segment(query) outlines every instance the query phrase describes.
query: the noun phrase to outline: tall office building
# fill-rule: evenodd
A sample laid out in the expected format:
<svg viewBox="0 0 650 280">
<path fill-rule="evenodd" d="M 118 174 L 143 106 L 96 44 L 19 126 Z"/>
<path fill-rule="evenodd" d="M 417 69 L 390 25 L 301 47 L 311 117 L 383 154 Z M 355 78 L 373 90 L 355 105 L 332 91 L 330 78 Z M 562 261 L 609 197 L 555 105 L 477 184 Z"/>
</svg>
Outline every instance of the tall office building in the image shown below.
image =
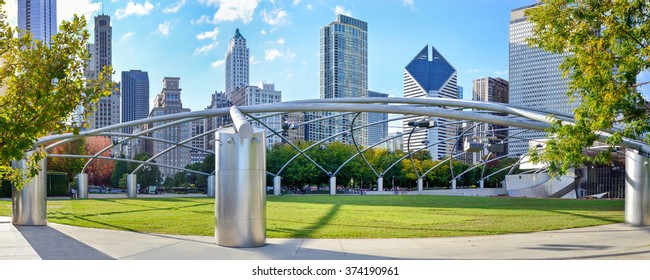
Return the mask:
<svg viewBox="0 0 650 280">
<path fill-rule="evenodd" d="M 148 74 L 146 71 L 136 70 L 132 70 L 128 71 L 122 71 L 121 76 L 121 123 L 147 118 L 149 110 L 149 83 Z M 127 127 L 122 128 L 122 132 L 132 134 L 134 127 Z"/>
<path fill-rule="evenodd" d="M 404 69 L 404 97 L 409 98 L 447 98 L 458 99 L 457 71 L 432 45 L 431 50 L 431 56 L 429 56 L 429 50 L 428 45 L 422 49 Z M 416 116 L 403 121 L 403 144 L 405 148 L 410 148 L 410 151 L 415 151 L 423 148 L 431 144 L 428 149 L 431 155 L 435 159 L 441 159 L 446 156 L 450 156 L 456 140 L 451 138 L 455 137 L 457 132 L 457 125 L 451 124 L 449 120 L 442 118 L 438 118 L 420 117 Z M 427 121 L 432 124 L 436 124 L 436 126 L 431 128 L 417 128 L 411 133 L 414 128 L 407 124 L 412 121 Z"/>
<path fill-rule="evenodd" d="M 174 77 L 165 77 L 163 80 L 163 88 L 160 94 L 156 95 L 154 102 L 154 106 L 149 115 L 151 117 L 161 116 L 185 112 L 190 112 L 190 109 L 183 108 L 181 100 L 181 93 L 182 89 L 178 86 L 180 78 Z M 155 138 L 162 139 L 175 143 L 178 143 L 191 137 L 191 122 L 181 124 L 154 131 L 151 135 Z M 185 146 L 179 146 L 163 154 L 155 160 L 160 164 L 178 167 L 184 167 L 191 163 L 190 152 L 191 149 Z M 155 155 L 172 146 L 172 144 L 154 141 L 149 146 L 151 150 L 149 152 Z M 172 176 L 178 171 L 176 169 L 165 167 L 160 167 L 161 174 L 164 178 Z M 149 125 L 150 128 L 162 125 L 167 122 L 154 122 Z"/>
<path fill-rule="evenodd" d="M 99 15 L 94 18 L 95 22 L 94 35 L 94 44 L 87 46 L 92 49 L 91 56 L 92 62 L 87 66 L 95 69 L 86 70 L 86 79 L 93 79 L 106 67 L 112 66 L 112 27 L 110 21 L 110 16 L 106 15 Z M 89 119 L 92 129 L 100 128 L 120 123 L 121 115 L 120 92 L 119 87 L 109 96 L 100 98 L 95 111 Z M 112 75 L 108 77 L 112 80 Z"/>
<path fill-rule="evenodd" d="M 541 49 L 528 46 L 525 40 L 533 36 L 532 29 L 533 23 L 529 21 L 525 15 L 525 10 L 541 4 L 538 3 L 512 10 L 509 25 L 509 88 L 511 105 L 550 110 L 568 114 L 572 114 L 579 103 L 577 100 L 569 104 L 569 98 L 566 94 L 568 90 L 568 80 L 562 78 L 562 73 L 557 69 L 565 56 L 564 54 L 554 54 Z M 529 149 L 528 141 L 511 141 L 508 146 L 510 154 L 525 154 Z M 529 139 L 541 139 L 547 137 L 544 132 L 525 132 L 517 135 L 519 137 Z M 511 133 L 517 133 L 514 129 Z"/>
<path fill-rule="evenodd" d="M 368 124 L 382 122 L 378 124 L 371 125 L 367 128 L 368 134 L 367 145 L 373 145 L 380 142 L 385 139 L 388 135 L 388 122 L 386 122 L 388 119 L 388 113 L 368 113 Z M 368 97 L 378 97 L 387 98 L 389 94 L 372 91 L 368 90 Z"/>
<path fill-rule="evenodd" d="M 260 83 L 260 86 L 247 86 L 239 88 L 230 95 L 230 101 L 232 105 L 241 106 L 247 106 L 281 102 L 282 100 L 282 92 L 275 90 L 274 84 L 270 83 Z M 274 131 L 279 131 L 281 128 L 282 116 L 279 115 L 262 119 L 261 120 Z M 281 143 L 281 139 L 275 135 L 271 137 L 267 137 L 267 146 L 272 146 L 277 143 Z M 265 113 L 255 113 L 251 116 L 260 117 L 267 114 Z M 265 127 L 256 122 L 252 122 L 253 126 L 264 128 Z M 272 132 L 267 130 L 267 136 L 272 135 Z"/>
<path fill-rule="evenodd" d="M 509 81 L 499 78 L 484 77 L 473 81 L 473 100 L 476 101 L 502 103 L 509 103 Z M 493 124 L 483 123 L 477 125 L 473 131 L 472 136 L 480 137 L 484 143 L 486 142 L 499 144 L 500 142 L 508 137 L 508 127 Z M 486 156 L 489 152 L 487 150 L 487 146 L 484 145 L 483 151 L 477 153 L 473 153 L 473 158 L 472 163 L 476 163 L 480 162 L 482 157 Z M 508 153 L 506 146 L 503 151 L 494 153 L 498 157 Z"/>
<path fill-rule="evenodd" d="M 225 59 L 225 70 L 226 88 L 225 93 L 227 97 L 237 89 L 249 85 L 249 49 L 246 45 L 246 39 L 241 34 L 237 28 L 236 33 L 230 41 Z"/>
<path fill-rule="evenodd" d="M 367 23 L 351 17 L 339 14 L 335 21 L 321 28 L 320 33 L 320 98 L 368 97 L 368 50 Z M 312 133 L 315 138 L 309 140 L 318 140 L 350 129 L 354 115 L 347 115 L 327 120 L 321 123 L 321 127 Z M 368 128 L 362 128 L 354 132 L 357 144 L 368 146 Z M 360 126 L 368 124 L 368 113 L 362 113 L 353 125 Z M 352 138 L 340 136 L 333 140 L 352 144 Z"/>
<path fill-rule="evenodd" d="M 21 30 L 28 30 L 33 34 L 33 38 L 42 41 L 47 44 L 51 43 L 51 37 L 57 33 L 57 0 L 18 0 L 18 28 Z"/>
<path fill-rule="evenodd" d="M 204 119 L 204 126 L 206 131 L 217 129 L 233 123 L 228 113 L 224 115 L 217 116 Z M 224 92 L 215 91 L 211 96 L 211 101 L 210 105 L 205 110 L 211 110 L 223 108 L 229 108 L 231 104 L 226 97 Z M 214 142 L 214 133 L 211 133 L 206 136 L 204 141 L 205 145 L 204 149 L 214 150 L 215 147 Z"/>
</svg>

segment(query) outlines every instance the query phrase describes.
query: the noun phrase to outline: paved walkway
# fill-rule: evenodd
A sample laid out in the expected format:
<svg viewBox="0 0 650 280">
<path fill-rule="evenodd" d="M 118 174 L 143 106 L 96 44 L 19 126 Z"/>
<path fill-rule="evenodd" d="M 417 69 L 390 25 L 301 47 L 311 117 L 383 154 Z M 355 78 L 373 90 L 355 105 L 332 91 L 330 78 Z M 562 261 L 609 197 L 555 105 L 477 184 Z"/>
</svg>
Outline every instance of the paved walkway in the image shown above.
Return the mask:
<svg viewBox="0 0 650 280">
<path fill-rule="evenodd" d="M 222 247 L 215 244 L 214 237 L 162 235 L 76 227 L 50 223 L 45 227 L 13 226 L 10 217 L 0 217 L 0 259 L 21 260 L 25 259 L 64 260 L 108 260 L 112 259 L 179 260 L 256 260 L 260 259 L 283 260 L 364 260 L 387 259 L 417 259 L 432 260 L 439 259 L 504 260 L 523 259 L 527 260 L 550 259 L 625 259 L 650 260 L 650 227 L 633 227 L 623 224 L 618 224 L 576 229 L 532 233 L 468 237 L 398 239 L 267 239 L 267 246 L 243 249 Z"/>
</svg>

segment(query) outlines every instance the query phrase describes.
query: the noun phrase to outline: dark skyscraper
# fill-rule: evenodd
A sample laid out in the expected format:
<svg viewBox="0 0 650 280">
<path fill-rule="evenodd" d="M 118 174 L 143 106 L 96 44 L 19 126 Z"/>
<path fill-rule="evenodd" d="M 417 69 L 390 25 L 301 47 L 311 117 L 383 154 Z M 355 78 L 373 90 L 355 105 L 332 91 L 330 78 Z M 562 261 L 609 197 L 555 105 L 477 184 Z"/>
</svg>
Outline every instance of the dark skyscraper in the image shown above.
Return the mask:
<svg viewBox="0 0 650 280">
<path fill-rule="evenodd" d="M 139 70 L 132 70 L 128 71 L 123 71 L 121 77 L 121 91 L 122 95 L 121 104 L 122 109 L 121 116 L 121 122 L 127 122 L 135 120 L 147 118 L 149 113 L 149 81 L 147 72 Z M 121 130 L 125 133 L 133 133 L 133 127 L 126 127 Z"/>
</svg>

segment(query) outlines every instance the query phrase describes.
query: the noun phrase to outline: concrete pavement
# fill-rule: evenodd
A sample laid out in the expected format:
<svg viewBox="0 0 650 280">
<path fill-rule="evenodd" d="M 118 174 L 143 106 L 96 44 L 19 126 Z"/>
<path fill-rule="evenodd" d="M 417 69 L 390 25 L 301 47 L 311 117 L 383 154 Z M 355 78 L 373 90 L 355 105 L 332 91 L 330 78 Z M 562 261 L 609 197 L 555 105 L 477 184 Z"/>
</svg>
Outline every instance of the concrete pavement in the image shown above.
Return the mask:
<svg viewBox="0 0 650 280">
<path fill-rule="evenodd" d="M 0 217 L 0 260 L 36 259 L 51 260 L 109 260 L 114 259 L 135 260 L 139 259 L 152 260 L 330 260 L 422 259 L 427 260 L 446 259 L 492 260 L 587 259 L 623 259 L 650 260 L 650 227 L 633 227 L 623 224 L 616 224 L 584 228 L 531 233 L 468 237 L 391 239 L 267 239 L 267 245 L 259 248 L 227 248 L 216 245 L 213 236 L 177 236 L 75 227 L 53 223 L 43 227 L 13 226 L 10 217 Z"/>
</svg>

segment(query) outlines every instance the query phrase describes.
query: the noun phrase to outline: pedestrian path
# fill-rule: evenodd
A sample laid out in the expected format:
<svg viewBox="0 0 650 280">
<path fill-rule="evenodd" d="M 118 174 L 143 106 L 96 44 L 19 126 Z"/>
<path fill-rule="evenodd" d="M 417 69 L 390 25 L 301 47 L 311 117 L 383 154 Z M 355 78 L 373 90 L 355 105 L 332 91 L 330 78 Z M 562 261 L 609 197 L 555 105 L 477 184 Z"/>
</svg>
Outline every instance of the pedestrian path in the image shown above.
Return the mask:
<svg viewBox="0 0 650 280">
<path fill-rule="evenodd" d="M 650 227 L 633 227 L 623 224 L 616 224 L 593 227 L 543 232 L 469 237 L 393 239 L 267 239 L 267 245 L 256 248 L 229 248 L 216 245 L 213 236 L 185 236 L 153 234 L 77 227 L 51 223 L 44 227 L 14 227 L 9 217 L 0 217 L 0 259 L 21 260 L 25 259 L 88 260 L 108 260 L 112 259 L 133 260 L 331 260 L 368 260 L 413 259 L 435 260 L 440 259 L 500 260 L 593 259 L 623 259 L 650 260 Z"/>
</svg>

